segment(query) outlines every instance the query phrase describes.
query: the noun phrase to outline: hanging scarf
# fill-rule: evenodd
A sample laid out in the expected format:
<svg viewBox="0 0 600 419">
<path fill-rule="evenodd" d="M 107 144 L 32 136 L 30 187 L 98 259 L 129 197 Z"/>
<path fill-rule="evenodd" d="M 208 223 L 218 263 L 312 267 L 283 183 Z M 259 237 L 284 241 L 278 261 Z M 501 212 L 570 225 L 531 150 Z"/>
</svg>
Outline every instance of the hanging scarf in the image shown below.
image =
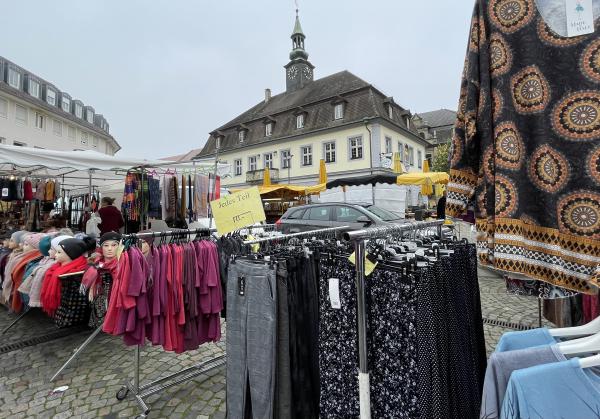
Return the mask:
<svg viewBox="0 0 600 419">
<path fill-rule="evenodd" d="M 103 254 L 97 260 L 94 266 L 90 266 L 83 276 L 81 284 L 81 290 L 82 294 L 90 293 L 88 295 L 89 301 L 93 301 L 97 295 L 99 295 L 105 291 L 102 289 L 101 272 L 109 272 L 112 278 L 116 278 L 118 267 L 118 259 L 116 258 L 109 261 L 105 260 Z"/>
<path fill-rule="evenodd" d="M 82 271 L 84 271 L 87 267 L 87 260 L 83 255 L 64 265 L 58 262 L 51 266 L 46 273 L 44 278 L 44 282 L 42 286 L 41 299 L 42 307 L 45 312 L 51 316 L 53 316 L 61 301 L 61 288 L 60 275 Z"/>
</svg>

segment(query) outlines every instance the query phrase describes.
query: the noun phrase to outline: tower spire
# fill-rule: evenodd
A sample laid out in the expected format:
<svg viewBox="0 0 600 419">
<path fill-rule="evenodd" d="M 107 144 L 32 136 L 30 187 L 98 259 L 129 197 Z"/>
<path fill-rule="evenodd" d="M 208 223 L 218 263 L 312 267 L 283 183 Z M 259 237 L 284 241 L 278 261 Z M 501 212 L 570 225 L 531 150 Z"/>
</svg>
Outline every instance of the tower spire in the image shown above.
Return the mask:
<svg viewBox="0 0 600 419">
<path fill-rule="evenodd" d="M 286 91 L 290 92 L 301 88 L 313 80 L 313 71 L 314 67 L 308 60 L 308 54 L 305 49 L 305 36 L 300 23 L 298 6 L 296 1 L 296 12 L 294 28 L 291 35 L 292 43 L 292 50 L 289 55 L 290 61 L 286 66 Z"/>
</svg>

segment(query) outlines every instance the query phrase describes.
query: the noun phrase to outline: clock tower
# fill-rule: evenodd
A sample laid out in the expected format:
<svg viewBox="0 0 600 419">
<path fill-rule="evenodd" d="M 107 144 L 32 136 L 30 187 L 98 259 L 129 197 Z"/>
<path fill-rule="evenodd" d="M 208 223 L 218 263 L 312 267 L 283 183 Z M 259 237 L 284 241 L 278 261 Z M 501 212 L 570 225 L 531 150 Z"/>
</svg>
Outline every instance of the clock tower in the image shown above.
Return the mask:
<svg viewBox="0 0 600 419">
<path fill-rule="evenodd" d="M 296 17 L 294 30 L 291 36 L 293 47 L 292 51 L 290 53 L 290 62 L 284 66 L 286 70 L 286 92 L 292 92 L 302 88 L 309 83 L 313 81 L 313 71 L 314 67 L 308 60 L 308 54 L 304 48 L 304 44 L 305 36 L 301 27 L 298 15 L 298 11 L 296 8 Z"/>
</svg>

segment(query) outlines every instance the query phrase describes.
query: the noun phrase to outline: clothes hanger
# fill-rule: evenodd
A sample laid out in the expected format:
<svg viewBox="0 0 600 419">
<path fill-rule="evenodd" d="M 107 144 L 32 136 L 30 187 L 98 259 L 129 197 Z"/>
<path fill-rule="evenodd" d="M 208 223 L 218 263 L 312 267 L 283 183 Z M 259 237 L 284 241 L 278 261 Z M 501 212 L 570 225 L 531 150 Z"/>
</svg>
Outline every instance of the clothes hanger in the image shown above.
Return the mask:
<svg viewBox="0 0 600 419">
<path fill-rule="evenodd" d="M 560 351 L 565 355 L 569 355 L 573 356 L 578 355 L 583 355 L 593 353 L 600 353 L 600 332 L 588 337 L 558 343 L 557 346 Z"/>
<path fill-rule="evenodd" d="M 580 326 L 560 328 L 549 329 L 550 335 L 554 337 L 576 337 L 587 336 L 595 334 L 600 332 L 600 316 L 584 325 Z"/>
<path fill-rule="evenodd" d="M 581 368 L 589 368 L 596 367 L 600 366 L 600 355 L 594 355 L 592 356 L 579 359 L 579 363 Z"/>
</svg>

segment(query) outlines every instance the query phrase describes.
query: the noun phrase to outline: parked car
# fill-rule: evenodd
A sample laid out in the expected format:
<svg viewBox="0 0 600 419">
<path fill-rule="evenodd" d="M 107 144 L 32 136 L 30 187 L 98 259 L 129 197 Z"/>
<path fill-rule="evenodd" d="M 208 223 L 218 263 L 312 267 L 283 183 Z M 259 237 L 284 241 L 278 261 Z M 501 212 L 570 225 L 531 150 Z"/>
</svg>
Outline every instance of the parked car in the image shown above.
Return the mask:
<svg viewBox="0 0 600 419">
<path fill-rule="evenodd" d="M 369 204 L 329 203 L 313 204 L 289 208 L 277 222 L 277 229 L 285 234 L 331 227 L 348 226 L 353 230 L 371 226 L 382 225 L 398 222 L 404 222 L 398 215 L 385 209 Z"/>
</svg>

